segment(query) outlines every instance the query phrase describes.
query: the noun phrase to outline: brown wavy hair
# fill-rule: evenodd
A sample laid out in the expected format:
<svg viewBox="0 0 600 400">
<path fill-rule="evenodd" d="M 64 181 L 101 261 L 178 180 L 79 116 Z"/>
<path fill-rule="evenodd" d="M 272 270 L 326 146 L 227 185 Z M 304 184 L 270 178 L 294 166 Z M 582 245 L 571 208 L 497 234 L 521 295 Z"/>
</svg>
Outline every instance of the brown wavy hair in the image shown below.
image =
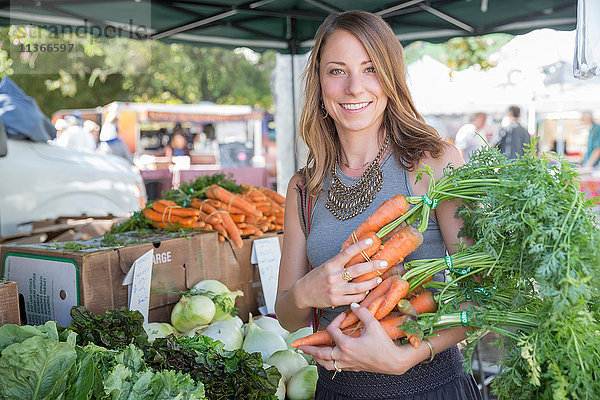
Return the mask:
<svg viewBox="0 0 600 400">
<path fill-rule="evenodd" d="M 350 11 L 329 15 L 319 28 L 315 37 L 315 43 L 303 74 L 305 101 L 299 123 L 299 136 L 306 144 L 309 150 L 304 176 L 307 192 L 315 196 L 321 190 L 325 177 L 336 161 L 336 157 L 342 151 L 334 122 L 322 107 L 322 101 L 319 71 L 321 52 L 329 37 L 338 30 L 343 29 L 354 35 L 363 45 L 372 62 L 381 86 L 388 99 L 383 119 L 383 130 L 390 138 L 390 143 L 398 161 L 409 170 L 413 170 L 420 159 L 428 152 L 433 157 L 440 157 L 443 152 L 443 142 L 436 130 L 425 123 L 423 118 L 416 109 L 406 83 L 403 50 L 402 46 L 387 23 L 377 15 L 362 11 Z"/>
</svg>

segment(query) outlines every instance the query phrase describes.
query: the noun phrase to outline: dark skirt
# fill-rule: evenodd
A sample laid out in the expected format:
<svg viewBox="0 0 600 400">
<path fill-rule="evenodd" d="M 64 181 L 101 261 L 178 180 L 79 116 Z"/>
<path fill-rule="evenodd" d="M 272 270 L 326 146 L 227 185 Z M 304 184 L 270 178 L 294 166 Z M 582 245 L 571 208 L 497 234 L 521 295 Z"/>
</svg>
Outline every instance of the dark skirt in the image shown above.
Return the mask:
<svg viewBox="0 0 600 400">
<path fill-rule="evenodd" d="M 392 375 L 364 372 L 341 371 L 332 379 L 334 371 L 329 371 L 319 366 L 319 377 L 316 390 L 315 400 L 481 400 L 481 396 L 476 383 L 472 375 L 465 372 L 462 367 L 462 357 L 457 347 L 455 346 L 436 355 L 432 363 L 428 364 L 419 364 L 402 375 Z"/>
</svg>

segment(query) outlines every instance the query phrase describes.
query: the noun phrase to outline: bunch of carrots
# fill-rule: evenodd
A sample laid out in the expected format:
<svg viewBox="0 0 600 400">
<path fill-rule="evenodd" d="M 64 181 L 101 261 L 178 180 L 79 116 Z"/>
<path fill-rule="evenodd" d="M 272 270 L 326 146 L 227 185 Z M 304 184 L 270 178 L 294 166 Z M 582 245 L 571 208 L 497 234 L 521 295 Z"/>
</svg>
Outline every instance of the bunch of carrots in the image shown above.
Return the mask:
<svg viewBox="0 0 600 400">
<path fill-rule="evenodd" d="M 261 236 L 268 231 L 275 231 L 283 229 L 283 222 L 285 198 L 276 192 L 266 188 L 243 185 L 245 191 L 239 195 L 233 193 L 220 186 L 213 184 L 207 188 L 205 192 L 206 199 L 193 198 L 189 207 L 182 207 L 169 200 L 158 200 L 142 210 L 144 217 L 151 221 L 153 226 L 158 229 L 175 229 L 212 230 L 218 232 L 220 242 L 229 239 L 238 248 L 243 247 L 242 236 Z"/>
<path fill-rule="evenodd" d="M 419 346 L 422 336 L 418 334 L 408 335 L 398 327 L 405 323 L 408 318 L 416 318 L 417 314 L 435 312 L 437 307 L 436 303 L 431 292 L 423 288 L 423 281 L 411 286 L 412 281 L 403 279 L 402 262 L 406 256 L 419 247 L 424 240 L 420 231 L 410 225 L 400 224 L 390 230 L 389 225 L 408 211 L 410 206 L 405 197 L 400 194 L 385 202 L 356 229 L 342 245 L 342 250 L 354 243 L 370 238 L 374 241 L 370 247 L 351 259 L 344 268 L 363 262 L 379 260 L 387 262 L 387 267 L 354 278 L 353 282 L 360 282 L 381 276 L 383 281 L 367 295 L 360 304 L 371 312 L 392 339 L 407 338 L 415 348 Z M 333 344 L 327 331 L 321 331 L 292 342 L 292 347 L 307 345 L 329 345 Z M 349 308 L 340 327 L 344 333 L 353 336 L 359 336 L 363 325 Z M 426 281 L 433 279 L 432 274 Z"/>
</svg>

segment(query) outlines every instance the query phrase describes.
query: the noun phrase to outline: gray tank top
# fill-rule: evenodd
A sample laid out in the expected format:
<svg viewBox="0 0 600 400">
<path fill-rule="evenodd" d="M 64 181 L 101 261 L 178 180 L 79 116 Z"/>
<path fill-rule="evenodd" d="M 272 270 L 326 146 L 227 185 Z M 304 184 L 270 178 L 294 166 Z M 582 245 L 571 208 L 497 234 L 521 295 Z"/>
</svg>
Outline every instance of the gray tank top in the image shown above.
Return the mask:
<svg viewBox="0 0 600 400">
<path fill-rule="evenodd" d="M 333 378 L 333 372 L 319 366 L 319 380 L 316 391 L 330 391 L 349 399 L 396 399 L 400 398 L 408 400 L 418 399 L 429 400 L 435 391 L 465 375 L 461 363 L 462 357 L 456 345 L 434 356 L 434 360 L 428 364 L 418 364 L 403 375 L 393 375 L 365 372 L 343 371 Z M 312 266 L 316 267 L 338 254 L 342 244 L 357 227 L 385 201 L 398 194 L 413 196 L 407 172 L 396 160 L 391 152 L 383 161 L 382 166 L 384 183 L 382 189 L 377 194 L 375 199 L 363 213 L 344 221 L 337 220 L 324 206 L 331 175 L 327 176 L 322 191 L 316 200 L 311 215 L 310 233 L 307 238 L 307 257 Z M 430 217 L 428 228 L 423 234 L 424 240 L 422 245 L 404 260 L 408 261 L 416 259 L 439 258 L 446 256 L 446 248 L 437 221 L 434 217 Z M 327 325 L 340 313 L 346 310 L 348 306 L 323 309 L 320 324 Z M 345 185 L 349 186 L 359 180 L 340 173 L 339 177 Z M 435 280 L 445 281 L 444 272 L 434 276 Z"/>
<path fill-rule="evenodd" d="M 383 186 L 367 209 L 363 213 L 344 221 L 337 220 L 325 206 L 326 195 L 331 177 L 330 173 L 325 180 L 321 194 L 316 199 L 311 215 L 311 223 L 310 232 L 307 239 L 307 257 L 313 267 L 319 266 L 339 253 L 342 244 L 358 226 L 384 202 L 396 195 L 413 196 L 412 188 L 409 182 L 407 171 L 398 163 L 391 151 L 381 165 L 383 173 Z M 446 256 L 446 250 L 436 218 L 431 215 L 428 228 L 423 234 L 423 244 L 406 258 L 405 261 L 430 258 L 441 258 Z M 327 326 L 339 313 L 345 311 L 349 306 L 323 309 L 320 323 Z M 360 178 L 353 178 L 340 171 L 339 178 L 345 185 L 350 186 Z M 444 273 L 436 275 L 435 280 L 444 281 Z"/>
</svg>

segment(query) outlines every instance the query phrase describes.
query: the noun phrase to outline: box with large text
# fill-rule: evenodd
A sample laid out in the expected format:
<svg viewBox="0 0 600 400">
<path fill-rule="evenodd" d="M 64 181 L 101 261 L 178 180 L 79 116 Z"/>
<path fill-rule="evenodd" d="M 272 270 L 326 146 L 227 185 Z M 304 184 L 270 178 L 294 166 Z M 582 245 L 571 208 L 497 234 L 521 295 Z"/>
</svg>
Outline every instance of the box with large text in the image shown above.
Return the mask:
<svg viewBox="0 0 600 400">
<path fill-rule="evenodd" d="M 14 246 L 2 246 L 0 256 L 3 277 L 17 282 L 28 324 L 41 324 L 49 320 L 56 320 L 58 324 L 64 326 L 70 323 L 70 308 L 75 305 L 84 305 L 96 314 L 128 304 L 128 288 L 122 285 L 123 280 L 136 259 L 152 249 L 154 253 L 150 299 L 149 321 L 169 322 L 172 308 L 179 298 L 177 291 L 189 289 L 200 280 L 213 279 L 221 281 L 232 290 L 241 290 L 245 295 L 235 301 L 240 317 L 246 321 L 249 312 L 257 313 L 257 304 L 253 286 L 256 275 L 250 260 L 253 238 L 246 238 L 241 249 L 236 248 L 228 242 L 219 242 L 216 232 L 205 232 L 182 237 L 175 234 L 155 234 L 148 237 L 131 236 L 126 233 L 114 237 L 111 243 L 97 239 L 79 242 Z M 266 235 L 278 235 L 281 242 L 283 233 Z"/>
</svg>

